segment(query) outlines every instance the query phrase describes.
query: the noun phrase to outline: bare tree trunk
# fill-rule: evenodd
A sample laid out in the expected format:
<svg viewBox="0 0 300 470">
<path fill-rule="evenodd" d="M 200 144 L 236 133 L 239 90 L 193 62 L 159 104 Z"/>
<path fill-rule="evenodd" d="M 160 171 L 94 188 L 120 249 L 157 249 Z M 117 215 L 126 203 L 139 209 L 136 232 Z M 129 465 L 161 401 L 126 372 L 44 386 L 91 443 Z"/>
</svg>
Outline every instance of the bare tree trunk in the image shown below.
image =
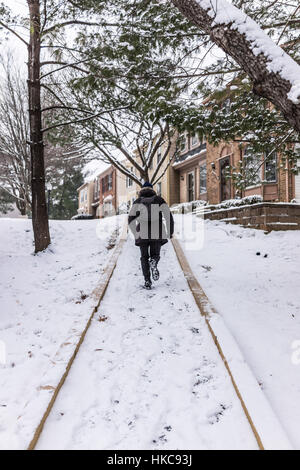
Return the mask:
<svg viewBox="0 0 300 470">
<path fill-rule="evenodd" d="M 291 88 L 291 83 L 283 78 L 279 73 L 270 72 L 267 67 L 268 59 L 262 53 L 255 55 L 251 44 L 247 39 L 245 35 L 240 33 L 237 29 L 231 28 L 231 24 L 221 24 L 213 25 L 214 18 L 211 17 L 205 9 L 201 7 L 197 0 L 172 0 L 172 2 L 182 13 L 187 18 L 194 24 L 210 36 L 211 40 L 236 61 L 249 76 L 253 82 L 253 90 L 255 94 L 265 98 L 274 104 L 277 109 L 281 111 L 287 121 L 296 131 L 300 132 L 300 104 L 294 104 L 287 96 Z"/>
<path fill-rule="evenodd" d="M 25 195 L 20 192 L 20 197 L 24 198 L 23 200 L 17 199 L 16 201 L 16 205 L 22 216 L 25 216 L 26 214 L 26 206 Z"/>
<path fill-rule="evenodd" d="M 42 128 L 41 107 L 40 68 L 40 4 L 39 0 L 27 0 L 29 9 L 30 21 L 30 40 L 28 50 L 28 81 L 29 103 L 30 127 L 31 165 L 32 208 L 32 219 L 36 253 L 47 248 L 51 241 L 50 238 L 45 189 L 44 148 Z"/>
</svg>

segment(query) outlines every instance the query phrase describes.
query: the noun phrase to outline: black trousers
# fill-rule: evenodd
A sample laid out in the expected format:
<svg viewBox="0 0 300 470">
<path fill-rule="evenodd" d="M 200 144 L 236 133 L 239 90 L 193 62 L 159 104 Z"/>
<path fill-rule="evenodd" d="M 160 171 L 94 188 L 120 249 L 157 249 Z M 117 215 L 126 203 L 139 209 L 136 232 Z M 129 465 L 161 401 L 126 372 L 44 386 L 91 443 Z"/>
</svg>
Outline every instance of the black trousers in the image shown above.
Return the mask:
<svg viewBox="0 0 300 470">
<path fill-rule="evenodd" d="M 161 243 L 158 241 L 148 241 L 140 245 L 141 257 L 141 264 L 143 273 L 145 280 L 150 280 L 150 271 L 149 258 L 156 260 L 158 262 L 160 258 Z"/>
</svg>

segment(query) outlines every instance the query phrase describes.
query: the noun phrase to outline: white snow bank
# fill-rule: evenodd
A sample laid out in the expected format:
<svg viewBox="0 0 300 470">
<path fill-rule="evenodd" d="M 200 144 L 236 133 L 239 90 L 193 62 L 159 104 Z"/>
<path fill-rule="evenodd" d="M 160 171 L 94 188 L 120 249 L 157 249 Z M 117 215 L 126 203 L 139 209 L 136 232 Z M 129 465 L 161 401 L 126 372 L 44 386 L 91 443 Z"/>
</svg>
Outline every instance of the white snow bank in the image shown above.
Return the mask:
<svg viewBox="0 0 300 470">
<path fill-rule="evenodd" d="M 195 230 L 201 231 L 204 223 L 204 242 L 198 250 L 185 251 L 194 273 L 208 296 L 225 321 L 236 340 L 247 362 L 253 370 L 257 380 L 286 431 L 294 447 L 300 449 L 300 309 L 299 293 L 300 277 L 300 246 L 299 231 L 272 232 L 267 235 L 262 231 L 240 227 L 235 225 L 227 225 L 223 222 L 204 220 L 185 214 L 184 218 L 194 218 Z M 186 238 L 191 239 L 191 233 L 186 230 Z"/>
<path fill-rule="evenodd" d="M 230 29 L 237 29 L 241 34 L 245 34 L 247 39 L 251 44 L 254 55 L 264 54 L 268 59 L 267 67 L 270 72 L 279 73 L 281 77 L 291 83 L 291 88 L 288 94 L 288 98 L 295 104 L 300 104 L 300 67 L 281 47 L 277 46 L 269 36 L 261 29 L 259 25 L 241 10 L 231 4 L 226 0 L 196 0 L 201 7 L 206 10 L 209 16 L 214 19 L 212 25 L 223 24 L 231 24 Z"/>
<path fill-rule="evenodd" d="M 33 251 L 31 220 L 0 219 L 0 349 L 6 349 L 4 358 L 0 351 L 0 449 L 24 449 L 29 443 L 50 399 L 51 387 L 56 384 L 64 371 L 67 362 L 95 304 L 91 294 L 101 277 L 102 270 L 112 252 L 106 247 L 120 217 L 113 217 L 108 219 L 80 221 L 51 221 L 52 246 L 44 253 L 34 256 Z"/>
</svg>

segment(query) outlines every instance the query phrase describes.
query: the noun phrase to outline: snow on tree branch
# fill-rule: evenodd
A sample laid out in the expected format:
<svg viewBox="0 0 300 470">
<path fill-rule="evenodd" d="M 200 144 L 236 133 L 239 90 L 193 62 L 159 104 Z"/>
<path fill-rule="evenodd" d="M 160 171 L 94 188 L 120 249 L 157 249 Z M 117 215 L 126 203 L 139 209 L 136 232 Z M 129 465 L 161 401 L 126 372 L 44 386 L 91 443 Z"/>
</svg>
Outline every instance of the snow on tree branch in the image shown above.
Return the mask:
<svg viewBox="0 0 300 470">
<path fill-rule="evenodd" d="M 213 20 L 211 24 L 212 27 L 223 24 L 230 25 L 230 29 L 237 29 L 241 34 L 245 34 L 247 40 L 251 43 L 253 52 L 257 57 L 261 52 L 268 60 L 267 67 L 270 72 L 279 73 L 283 78 L 291 83 L 291 89 L 287 97 L 295 104 L 300 104 L 300 67 L 288 54 L 283 51 L 281 47 L 277 46 L 269 36 L 262 30 L 258 24 L 247 15 L 226 0 L 197 0 L 201 7 L 206 9 L 208 14 Z"/>
<path fill-rule="evenodd" d="M 287 120 L 296 130 L 300 132 L 300 67 L 280 46 L 276 45 L 268 35 L 261 29 L 259 25 L 242 11 L 226 0 L 172 0 L 173 4 L 190 20 L 208 34 L 213 41 L 235 60 L 252 79 L 254 86 L 254 91 L 257 95 L 265 97 L 281 110 Z"/>
</svg>

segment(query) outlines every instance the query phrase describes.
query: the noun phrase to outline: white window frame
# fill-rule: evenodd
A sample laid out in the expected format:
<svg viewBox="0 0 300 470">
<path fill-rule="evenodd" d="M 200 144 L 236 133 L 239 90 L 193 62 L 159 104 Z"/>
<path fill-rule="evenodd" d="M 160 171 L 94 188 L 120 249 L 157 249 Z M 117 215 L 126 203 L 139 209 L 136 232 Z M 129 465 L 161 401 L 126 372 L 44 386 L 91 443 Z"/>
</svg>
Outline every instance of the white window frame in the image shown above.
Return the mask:
<svg viewBox="0 0 300 470">
<path fill-rule="evenodd" d="M 184 133 L 180 134 L 180 152 L 182 152 L 182 153 L 186 151 L 187 151 L 187 136 L 185 131 Z M 184 147 L 183 149 L 183 145 L 184 143 Z"/>
<path fill-rule="evenodd" d="M 200 164 L 199 167 L 199 194 L 203 194 L 207 193 L 207 165 L 205 161 L 204 163 Z M 201 168 L 203 168 L 205 167 L 205 185 L 205 189 L 203 192 L 201 189 Z"/>
<path fill-rule="evenodd" d="M 127 175 L 126 184 L 127 188 L 129 188 L 133 186 L 133 180 L 128 176 Z M 135 172 L 133 171 L 133 167 L 131 167 L 130 170 L 131 173 Z"/>
<path fill-rule="evenodd" d="M 193 199 L 192 197 L 191 201 L 195 200 L 195 172 L 194 170 L 187 173 L 187 188 L 188 202 L 190 202 L 190 197 L 189 192 L 190 194 L 189 181 L 189 175 L 192 175 L 193 177 Z"/>
<path fill-rule="evenodd" d="M 199 137 L 196 131 L 194 134 L 191 134 L 190 139 L 191 143 L 191 147 L 193 148 L 197 146 L 199 143 Z M 194 143 L 193 142 L 194 137 L 196 139 Z"/>
<path fill-rule="evenodd" d="M 158 165 L 161 160 L 162 156 L 162 147 L 160 146 L 157 151 L 157 163 Z"/>
<path fill-rule="evenodd" d="M 160 182 L 158 183 L 157 184 L 157 193 L 160 197 L 162 193 L 162 183 Z"/>
<path fill-rule="evenodd" d="M 264 155 L 264 182 L 267 183 L 277 183 L 278 181 L 278 171 L 277 167 L 278 161 L 278 156 L 277 152 L 273 152 L 272 157 L 276 156 L 275 157 L 275 179 L 269 180 L 267 180 L 266 167 L 268 163 L 271 163 L 267 161 L 266 160 L 266 152 Z"/>
</svg>

